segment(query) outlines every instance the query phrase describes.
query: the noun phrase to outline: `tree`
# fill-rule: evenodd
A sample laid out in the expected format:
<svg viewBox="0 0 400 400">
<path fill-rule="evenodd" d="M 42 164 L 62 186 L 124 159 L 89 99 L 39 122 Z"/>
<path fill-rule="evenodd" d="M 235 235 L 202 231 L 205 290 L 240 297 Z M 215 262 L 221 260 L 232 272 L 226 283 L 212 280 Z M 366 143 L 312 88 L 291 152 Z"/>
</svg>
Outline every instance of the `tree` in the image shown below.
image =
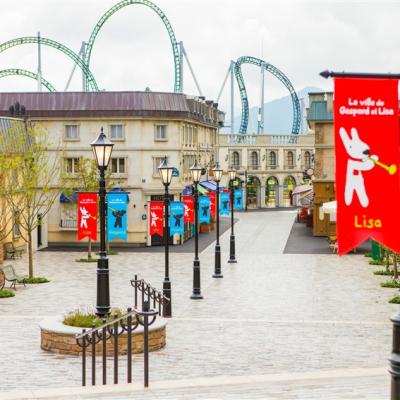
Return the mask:
<svg viewBox="0 0 400 400">
<path fill-rule="evenodd" d="M 15 120 L 15 124 L 6 132 L 2 132 L 0 147 L 0 174 L 4 183 L 0 189 L 0 196 L 5 202 L 14 219 L 20 226 L 20 234 L 22 238 L 28 245 L 28 255 L 29 277 L 33 278 L 33 252 L 32 233 L 42 222 L 60 192 L 60 185 L 61 155 L 62 151 L 59 145 L 51 143 L 47 132 L 42 129 L 21 120 Z"/>
</svg>

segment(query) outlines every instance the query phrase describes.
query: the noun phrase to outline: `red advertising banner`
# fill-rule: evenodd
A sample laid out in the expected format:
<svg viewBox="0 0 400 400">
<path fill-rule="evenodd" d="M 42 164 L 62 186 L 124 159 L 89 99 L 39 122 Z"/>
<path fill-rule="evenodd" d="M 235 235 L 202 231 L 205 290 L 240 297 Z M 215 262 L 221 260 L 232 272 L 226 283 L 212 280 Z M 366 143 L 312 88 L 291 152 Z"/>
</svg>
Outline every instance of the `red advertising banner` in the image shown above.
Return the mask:
<svg viewBox="0 0 400 400">
<path fill-rule="evenodd" d="M 334 114 L 335 130 L 337 220 L 338 253 L 343 255 L 370 237 L 400 253 L 400 241 L 398 237 L 400 214 L 395 207 L 400 195 L 400 180 L 399 175 L 400 155 L 399 132 L 398 79 L 379 79 L 335 78 Z"/>
<path fill-rule="evenodd" d="M 162 201 L 152 201 L 150 202 L 149 203 L 149 214 L 150 236 L 157 234 L 163 236 L 164 211 L 164 206 Z"/>
<path fill-rule="evenodd" d="M 78 207 L 78 240 L 88 237 L 93 240 L 97 240 L 97 221 L 98 199 L 98 195 L 94 193 L 78 193 L 77 205 Z"/>
<path fill-rule="evenodd" d="M 193 196 L 182 196 L 182 200 L 184 204 L 184 223 L 188 222 L 193 223 L 194 223 L 194 200 Z"/>
<path fill-rule="evenodd" d="M 216 193 L 212 192 L 209 192 L 208 191 L 207 196 L 210 197 L 210 213 L 211 217 L 215 220 L 216 216 Z"/>
</svg>

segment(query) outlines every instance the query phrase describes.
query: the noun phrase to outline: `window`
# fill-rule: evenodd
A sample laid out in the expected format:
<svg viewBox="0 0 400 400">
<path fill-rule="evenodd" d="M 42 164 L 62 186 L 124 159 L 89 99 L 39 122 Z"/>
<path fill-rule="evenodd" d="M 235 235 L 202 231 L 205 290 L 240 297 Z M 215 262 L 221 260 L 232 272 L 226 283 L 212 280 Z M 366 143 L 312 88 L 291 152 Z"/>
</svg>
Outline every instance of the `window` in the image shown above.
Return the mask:
<svg viewBox="0 0 400 400">
<path fill-rule="evenodd" d="M 240 170 L 240 159 L 239 152 L 235 151 L 233 153 L 232 151 L 231 163 L 234 168 L 238 170 L 239 168 Z"/>
<path fill-rule="evenodd" d="M 251 167 L 255 169 L 258 167 L 258 153 L 256 151 L 252 151 L 251 154 L 250 160 L 251 164 Z"/>
<path fill-rule="evenodd" d="M 65 129 L 64 138 L 66 140 L 78 140 L 79 138 L 79 136 L 78 125 L 65 125 Z"/>
<path fill-rule="evenodd" d="M 65 161 L 65 172 L 68 174 L 75 174 L 78 172 L 79 168 L 79 158 L 65 158 L 64 163 Z"/>
<path fill-rule="evenodd" d="M 124 138 L 124 126 L 121 124 L 114 124 L 110 125 L 110 136 L 111 140 L 123 140 Z"/>
<path fill-rule="evenodd" d="M 124 174 L 126 173 L 125 162 L 125 158 L 112 158 L 111 161 L 111 172 L 114 174 Z"/>
<path fill-rule="evenodd" d="M 287 167 L 290 168 L 294 168 L 294 155 L 292 151 L 288 151 L 287 154 Z"/>
<path fill-rule="evenodd" d="M 277 160 L 276 153 L 275 151 L 270 151 L 269 153 L 268 162 L 268 166 L 273 169 L 275 169 L 277 164 Z"/>
<path fill-rule="evenodd" d="M 311 156 L 309 151 L 305 151 L 304 156 L 304 167 L 306 168 L 310 168 L 311 164 Z"/>
<path fill-rule="evenodd" d="M 153 157 L 153 176 L 158 177 L 160 177 L 158 168 L 161 163 L 162 163 L 165 158 L 166 157 Z M 168 162 L 168 158 L 167 156 L 167 160 Z"/>
<path fill-rule="evenodd" d="M 167 130 L 167 126 L 165 125 L 156 125 L 155 135 L 155 139 L 158 140 L 166 140 L 167 138 L 166 132 Z"/>
<path fill-rule="evenodd" d="M 19 211 L 15 211 L 13 214 L 13 231 L 12 229 L 13 235 L 13 239 L 17 239 L 21 236 L 20 227 L 20 213 Z"/>
</svg>

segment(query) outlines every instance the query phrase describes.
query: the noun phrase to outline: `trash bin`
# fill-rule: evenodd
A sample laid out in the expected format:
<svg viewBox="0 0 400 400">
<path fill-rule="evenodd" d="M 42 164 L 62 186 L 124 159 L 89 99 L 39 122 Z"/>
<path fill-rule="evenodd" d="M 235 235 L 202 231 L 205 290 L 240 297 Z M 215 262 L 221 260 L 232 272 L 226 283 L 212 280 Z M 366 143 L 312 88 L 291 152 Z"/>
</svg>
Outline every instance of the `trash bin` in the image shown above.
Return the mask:
<svg viewBox="0 0 400 400">
<path fill-rule="evenodd" d="M 372 259 L 375 260 L 379 260 L 382 258 L 381 251 L 381 247 L 379 243 L 373 240 L 372 241 Z"/>
</svg>

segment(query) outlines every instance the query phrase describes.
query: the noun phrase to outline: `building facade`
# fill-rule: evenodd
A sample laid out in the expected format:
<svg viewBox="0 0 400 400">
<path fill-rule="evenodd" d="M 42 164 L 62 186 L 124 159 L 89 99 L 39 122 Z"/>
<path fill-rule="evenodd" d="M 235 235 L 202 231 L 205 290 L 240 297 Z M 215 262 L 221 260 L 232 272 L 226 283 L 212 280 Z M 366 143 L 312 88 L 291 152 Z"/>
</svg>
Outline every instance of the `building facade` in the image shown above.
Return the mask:
<svg viewBox="0 0 400 400">
<path fill-rule="evenodd" d="M 299 135 L 275 135 L 263 134 L 257 135 L 219 134 L 219 161 L 224 171 L 232 164 L 239 172 L 239 179 L 243 182 L 242 186 L 247 192 L 247 208 L 262 208 L 289 207 L 294 205 L 292 195 L 295 187 L 303 183 L 303 176 L 305 171 L 313 167 L 314 153 L 314 133 Z M 227 184 L 227 176 L 224 183 Z M 247 185 L 243 184 L 247 179 Z"/>
<path fill-rule="evenodd" d="M 148 234 L 147 210 L 149 201 L 162 199 L 164 189 L 159 176 L 158 167 L 165 156 L 170 165 L 176 167 L 179 176 L 173 178 L 170 188 L 171 197 L 178 200 L 184 186 L 190 184 L 191 180 L 189 168 L 196 159 L 205 166 L 211 166 L 216 158 L 216 144 L 219 125 L 223 114 L 218 111 L 217 104 L 202 98 L 194 98 L 175 93 L 135 92 L 57 92 L 53 93 L 0 93 L 0 115 L 7 115 L 10 105 L 18 102 L 25 106 L 28 120 L 46 130 L 55 143 L 61 143 L 64 150 L 63 161 L 65 172 L 73 180 L 80 157 L 93 159 L 90 143 L 95 140 L 101 128 L 115 145 L 109 167 L 112 179 L 117 183 L 118 187 L 129 193 L 128 216 L 128 244 L 151 244 L 151 239 Z M 55 203 L 41 227 L 45 232 L 41 246 L 77 243 L 77 207 L 73 200 L 62 193 L 59 200 Z"/>
<path fill-rule="evenodd" d="M 333 107 L 333 92 L 326 93 L 309 93 L 309 108 L 307 114 L 307 119 L 309 126 L 315 133 L 315 163 L 313 184 L 314 188 L 314 207 L 313 230 L 314 236 L 332 236 L 336 234 L 336 222 L 330 220 L 329 215 L 325 214 L 321 220 L 319 210 L 323 203 L 331 201 L 336 199 L 335 186 L 335 165 L 334 142 Z"/>
</svg>

